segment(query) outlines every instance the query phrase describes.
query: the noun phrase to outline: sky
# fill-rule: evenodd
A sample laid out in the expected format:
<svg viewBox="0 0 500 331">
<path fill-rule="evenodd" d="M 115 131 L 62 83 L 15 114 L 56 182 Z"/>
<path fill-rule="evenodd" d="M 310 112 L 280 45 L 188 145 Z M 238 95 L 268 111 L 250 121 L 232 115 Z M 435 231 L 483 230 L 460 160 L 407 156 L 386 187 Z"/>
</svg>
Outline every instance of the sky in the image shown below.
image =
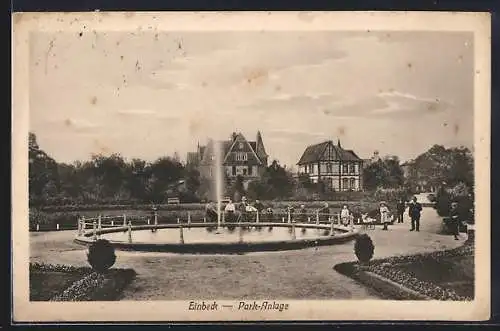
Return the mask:
<svg viewBox="0 0 500 331">
<path fill-rule="evenodd" d="M 40 147 L 59 162 L 70 162 L 89 159 L 92 153 L 119 153 L 127 159 L 140 158 L 150 161 L 176 153 L 184 160 L 187 152 L 196 150 L 197 143 L 204 144 L 208 138 L 225 139 L 235 130 L 253 141 L 260 129 L 269 158 L 293 168 L 307 146 L 327 140 L 340 141 L 344 148 L 353 150 L 362 158 L 369 158 L 376 149 L 382 155 L 397 155 L 404 161 L 415 157 L 435 144 L 473 147 L 473 34 L 457 32 L 409 32 L 269 31 L 157 32 L 153 31 L 109 32 L 82 32 L 78 33 L 61 32 L 33 33 L 30 38 L 30 130 L 35 133 Z"/>
</svg>

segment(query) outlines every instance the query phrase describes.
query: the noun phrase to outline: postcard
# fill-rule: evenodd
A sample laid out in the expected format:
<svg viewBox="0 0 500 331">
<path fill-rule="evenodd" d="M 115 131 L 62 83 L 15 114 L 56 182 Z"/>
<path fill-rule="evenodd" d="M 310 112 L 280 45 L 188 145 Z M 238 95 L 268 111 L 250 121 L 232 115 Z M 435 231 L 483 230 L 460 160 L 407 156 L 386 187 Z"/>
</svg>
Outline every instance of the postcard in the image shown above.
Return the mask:
<svg viewBox="0 0 500 331">
<path fill-rule="evenodd" d="M 14 322 L 128 322 L 410 320 L 471 321 L 490 319 L 490 17 L 488 12 L 109 12 L 13 14 L 12 226 L 13 314 Z"/>
</svg>

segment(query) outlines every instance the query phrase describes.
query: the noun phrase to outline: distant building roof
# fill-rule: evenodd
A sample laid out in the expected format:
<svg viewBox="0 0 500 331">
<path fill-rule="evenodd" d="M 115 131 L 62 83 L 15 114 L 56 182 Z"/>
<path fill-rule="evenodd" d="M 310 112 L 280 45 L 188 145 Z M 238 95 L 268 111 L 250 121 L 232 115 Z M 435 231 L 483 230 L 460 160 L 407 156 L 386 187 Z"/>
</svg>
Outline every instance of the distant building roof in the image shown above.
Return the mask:
<svg viewBox="0 0 500 331">
<path fill-rule="evenodd" d="M 336 145 L 331 141 L 326 141 L 321 143 L 313 145 L 308 146 L 297 164 L 299 165 L 322 161 L 363 161 L 351 150 L 345 150 L 340 146 L 340 142 Z"/>
</svg>

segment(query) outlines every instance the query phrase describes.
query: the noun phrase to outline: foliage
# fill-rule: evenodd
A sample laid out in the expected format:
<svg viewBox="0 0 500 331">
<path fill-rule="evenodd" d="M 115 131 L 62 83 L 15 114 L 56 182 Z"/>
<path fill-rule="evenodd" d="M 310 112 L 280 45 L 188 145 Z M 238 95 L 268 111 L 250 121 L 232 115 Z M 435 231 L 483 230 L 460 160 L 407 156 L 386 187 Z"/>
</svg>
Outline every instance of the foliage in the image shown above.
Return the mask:
<svg viewBox="0 0 500 331">
<path fill-rule="evenodd" d="M 459 214 L 462 215 L 463 220 L 472 223 L 474 222 L 474 216 L 471 211 L 474 207 L 474 199 L 473 190 L 464 183 L 459 183 L 454 186 L 446 188 L 445 186 L 440 187 L 437 193 L 436 198 L 435 208 L 440 216 L 443 217 L 449 216 L 450 208 L 452 202 L 458 202 Z"/>
<path fill-rule="evenodd" d="M 361 263 L 366 264 L 370 261 L 373 256 L 374 252 L 374 246 L 372 241 L 370 237 L 366 234 L 360 234 L 356 239 L 354 247 L 355 253 L 358 259 Z"/>
<path fill-rule="evenodd" d="M 407 180 L 408 184 L 414 186 L 420 182 L 424 182 L 431 186 L 438 187 L 444 185 L 450 187 L 454 186 L 460 183 L 464 183 L 468 187 L 473 187 L 474 181 L 474 161 L 472 153 L 467 147 L 460 147 L 446 148 L 440 145 L 434 145 L 427 151 L 416 158 L 410 165 L 409 177 Z"/>
<path fill-rule="evenodd" d="M 281 166 L 277 160 L 274 160 L 265 170 L 261 178 L 253 181 L 249 183 L 247 195 L 252 199 L 270 200 L 277 199 L 284 199 L 292 196 L 294 191 L 295 183 L 292 173 L 285 168 Z"/>
<path fill-rule="evenodd" d="M 116 261 L 116 257 L 114 248 L 108 240 L 104 239 L 99 239 L 90 245 L 87 257 L 89 263 L 95 271 L 99 273 L 103 273 L 107 271 Z"/>
<path fill-rule="evenodd" d="M 401 187 L 404 182 L 404 174 L 398 158 L 394 156 L 389 156 L 368 165 L 363 171 L 363 184 L 366 190 L 374 190 L 378 188 L 394 188 Z"/>
<path fill-rule="evenodd" d="M 77 161 L 72 164 L 58 163 L 39 148 L 35 134 L 29 133 L 29 194 L 30 207 L 35 207 L 43 205 L 57 205 L 98 203 L 115 203 L 123 201 L 160 203 L 165 201 L 168 196 L 180 196 L 189 201 L 198 201 L 196 193 L 201 186 L 199 173 L 195 170 L 186 168 L 176 157 L 162 157 L 151 163 L 138 159 L 133 159 L 128 162 L 118 154 L 112 154 L 107 156 L 98 154 L 92 156 L 89 161 L 81 162 Z"/>
</svg>

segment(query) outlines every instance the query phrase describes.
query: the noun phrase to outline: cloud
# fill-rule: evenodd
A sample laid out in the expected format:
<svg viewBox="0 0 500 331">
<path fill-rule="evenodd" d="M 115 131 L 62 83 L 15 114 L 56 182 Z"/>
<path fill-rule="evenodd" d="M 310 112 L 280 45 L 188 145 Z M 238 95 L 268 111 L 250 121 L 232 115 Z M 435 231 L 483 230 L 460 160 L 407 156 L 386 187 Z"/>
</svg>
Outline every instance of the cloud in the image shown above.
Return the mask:
<svg viewBox="0 0 500 331">
<path fill-rule="evenodd" d="M 149 78 L 172 84 L 178 84 L 177 87 L 200 88 L 203 81 L 212 81 L 211 86 L 222 88 L 240 83 L 249 82 L 257 71 L 259 77 L 269 80 L 278 79 L 280 71 L 298 67 L 307 67 L 311 66 L 322 67 L 326 62 L 337 61 L 345 58 L 348 54 L 343 50 L 338 48 L 334 42 L 335 38 L 327 38 L 320 35 L 308 35 L 307 40 L 303 40 L 296 34 L 288 34 L 265 33 L 261 34 L 252 34 L 248 39 L 243 37 L 233 40 L 232 47 L 224 47 L 198 53 L 187 52 L 184 56 L 178 56 L 155 71 L 155 75 Z"/>
<path fill-rule="evenodd" d="M 419 97 L 412 94 L 392 90 L 388 92 L 381 92 L 376 95 L 363 98 L 359 100 L 345 100 L 323 109 L 323 114 L 330 116 L 340 116 L 364 118 L 401 117 L 430 115 L 440 113 L 446 111 L 451 107 L 451 103 L 437 98 L 433 99 L 429 98 Z"/>
<path fill-rule="evenodd" d="M 307 94 L 309 93 L 295 95 L 288 93 L 284 93 L 268 96 L 270 97 L 258 100 L 239 107 L 243 109 L 251 109 L 265 111 L 284 111 L 288 113 L 295 111 L 304 112 L 318 111 L 326 107 L 339 101 L 338 97 L 329 93 L 318 93 Z"/>
</svg>

